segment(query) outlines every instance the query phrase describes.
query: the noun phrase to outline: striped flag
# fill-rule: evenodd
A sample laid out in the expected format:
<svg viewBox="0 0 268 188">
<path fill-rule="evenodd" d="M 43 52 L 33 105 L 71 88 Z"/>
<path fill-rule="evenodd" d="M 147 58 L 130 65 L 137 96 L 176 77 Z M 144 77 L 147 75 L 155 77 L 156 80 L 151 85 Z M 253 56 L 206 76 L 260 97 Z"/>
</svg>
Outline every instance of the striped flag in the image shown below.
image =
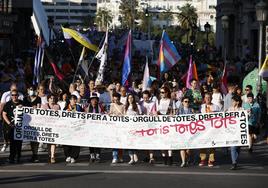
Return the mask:
<svg viewBox="0 0 268 188">
<path fill-rule="evenodd" d="M 64 75 L 60 72 L 57 66 L 54 62 L 51 55 L 50 54 L 46 49 L 45 53 L 46 51 L 46 55 L 50 64 L 52 67 L 55 74 L 59 80 L 63 80 L 64 79 Z"/>
<path fill-rule="evenodd" d="M 150 78 L 149 68 L 148 63 L 148 58 L 146 55 L 146 63 L 144 71 L 143 80 L 142 84 L 143 82 L 142 91 L 143 91 L 147 90 L 149 86 Z"/>
<path fill-rule="evenodd" d="M 131 31 L 130 29 L 128 36 L 126 46 L 124 60 L 122 75 L 122 80 L 121 82 L 122 86 L 126 86 L 126 87 L 130 86 L 129 83 L 129 77 L 131 70 L 131 48 L 132 42 Z"/>
<path fill-rule="evenodd" d="M 81 33 L 78 32 L 78 31 L 68 28 L 66 28 L 62 27 L 63 33 L 66 38 L 67 36 L 67 39 L 70 39 L 71 36 L 73 38 L 82 45 L 86 47 L 91 50 L 95 51 L 96 52 L 98 51 L 98 47 L 96 45 L 92 44 L 92 43 L 86 36 Z"/>
<path fill-rule="evenodd" d="M 170 40 L 167 34 L 164 29 L 162 34 L 162 38 L 161 38 L 159 54 L 158 65 L 160 69 L 160 74 L 167 71 L 173 67 L 181 58 L 181 57 L 177 51 L 176 47 L 174 45 Z"/>
<path fill-rule="evenodd" d="M 265 60 L 262 66 L 260 71 L 259 72 L 259 76 L 264 77 L 264 78 L 268 77 L 268 55 L 267 55 Z"/>
<path fill-rule="evenodd" d="M 193 79 L 196 79 L 198 82 L 198 77 L 196 65 L 195 64 L 192 60 L 192 55 L 190 55 L 189 67 L 188 69 L 186 82 L 186 86 L 189 90 L 191 87 L 191 83 L 189 82 Z"/>
<path fill-rule="evenodd" d="M 107 29 L 105 39 L 102 47 L 96 56 L 96 58 L 100 60 L 100 66 L 99 68 L 97 77 L 95 83 L 102 83 L 104 78 L 104 72 L 106 64 L 107 59 L 107 55 L 108 41 L 108 26 Z"/>
<path fill-rule="evenodd" d="M 43 37 L 39 36 L 37 42 L 37 46 L 35 56 L 34 69 L 33 74 L 34 72 L 33 79 L 33 85 L 39 84 L 40 83 L 41 69 L 43 67 L 41 67 L 43 63 L 42 64 L 44 57 L 44 53 L 45 41 L 41 38 Z"/>
</svg>

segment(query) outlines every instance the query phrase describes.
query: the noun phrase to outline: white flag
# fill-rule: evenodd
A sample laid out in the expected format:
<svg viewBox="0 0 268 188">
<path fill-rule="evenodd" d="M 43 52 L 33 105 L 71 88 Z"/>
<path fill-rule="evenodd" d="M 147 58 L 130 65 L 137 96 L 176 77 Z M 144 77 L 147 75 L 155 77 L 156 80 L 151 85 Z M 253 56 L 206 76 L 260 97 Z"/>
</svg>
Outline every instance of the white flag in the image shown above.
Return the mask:
<svg viewBox="0 0 268 188">
<path fill-rule="evenodd" d="M 108 39 L 108 26 L 107 29 L 105 39 L 102 47 L 96 56 L 96 58 L 100 60 L 101 64 L 100 62 L 100 66 L 99 68 L 97 77 L 95 83 L 102 83 L 103 81 L 105 66 L 106 66 L 107 56 Z"/>
<path fill-rule="evenodd" d="M 88 76 L 88 65 L 87 61 L 84 60 L 85 48 L 84 46 L 83 48 L 79 59 L 78 66 L 82 65 L 81 66 L 81 67 L 84 71 L 87 76 Z"/>
<path fill-rule="evenodd" d="M 149 70 L 148 62 L 148 58 L 146 55 L 146 63 L 144 71 L 143 82 L 142 91 L 147 90 L 148 89 L 148 85 L 150 77 Z"/>
</svg>

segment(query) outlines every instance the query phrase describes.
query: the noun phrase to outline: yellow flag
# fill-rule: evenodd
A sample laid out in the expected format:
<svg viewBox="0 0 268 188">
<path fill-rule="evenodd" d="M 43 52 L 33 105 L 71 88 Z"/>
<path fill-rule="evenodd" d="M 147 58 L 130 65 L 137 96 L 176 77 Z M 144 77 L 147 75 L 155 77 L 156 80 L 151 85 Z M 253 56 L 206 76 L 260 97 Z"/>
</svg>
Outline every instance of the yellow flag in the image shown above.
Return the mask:
<svg viewBox="0 0 268 188">
<path fill-rule="evenodd" d="M 259 73 L 259 76 L 264 77 L 268 77 L 268 56 L 266 56 L 266 58 Z"/>
<path fill-rule="evenodd" d="M 66 28 L 62 27 L 63 32 L 67 34 L 73 38 L 78 42 L 87 48 L 96 52 L 98 51 L 98 47 L 96 45 L 92 44 L 90 40 L 85 36 L 77 31 L 73 30 L 74 29 Z"/>
</svg>

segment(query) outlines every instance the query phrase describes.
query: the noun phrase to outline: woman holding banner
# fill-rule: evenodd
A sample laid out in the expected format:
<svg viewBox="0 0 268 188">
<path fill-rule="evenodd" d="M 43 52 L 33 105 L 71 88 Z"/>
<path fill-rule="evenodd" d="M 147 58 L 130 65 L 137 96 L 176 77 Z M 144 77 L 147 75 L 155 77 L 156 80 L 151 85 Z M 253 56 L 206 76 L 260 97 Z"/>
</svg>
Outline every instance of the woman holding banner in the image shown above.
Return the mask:
<svg viewBox="0 0 268 188">
<path fill-rule="evenodd" d="M 90 100 L 89 105 L 85 110 L 88 113 L 97 113 L 102 114 L 104 113 L 104 109 L 102 105 L 100 104 L 99 103 L 99 97 L 97 93 L 91 93 L 89 100 Z M 95 148 L 91 147 L 89 148 L 90 156 L 90 163 L 96 162 L 100 162 L 100 148 Z"/>
<path fill-rule="evenodd" d="M 23 99 L 23 105 L 28 107 L 39 108 L 41 107 L 41 98 L 37 96 L 36 89 L 34 86 L 30 86 L 27 90 L 28 96 Z M 32 155 L 31 162 L 39 162 L 38 157 L 38 151 L 39 143 L 37 142 L 30 142 L 31 149 L 32 151 Z"/>
<path fill-rule="evenodd" d="M 139 105 L 136 103 L 135 96 L 132 94 L 128 94 L 127 96 L 125 108 L 125 115 L 130 115 L 134 116 L 139 115 L 141 114 L 141 110 Z M 130 160 L 128 164 L 132 165 L 133 164 L 137 162 L 138 161 L 138 157 L 136 151 L 137 150 L 129 150 L 129 152 Z"/>
<path fill-rule="evenodd" d="M 124 115 L 124 106 L 120 101 L 120 97 L 121 97 L 119 93 L 115 92 L 112 96 L 113 102 L 110 107 L 109 115 L 122 116 Z M 112 164 L 114 164 L 118 163 L 118 154 L 120 154 L 118 150 L 119 149 L 113 149 L 112 155 L 113 157 Z M 122 156 L 119 156 L 119 162 L 123 162 L 123 160 Z"/>
<path fill-rule="evenodd" d="M 190 99 L 190 98 L 186 96 L 182 98 L 181 102 L 182 102 L 178 110 L 177 115 L 193 114 L 194 110 L 193 109 L 189 107 Z M 179 167 L 183 168 L 187 166 L 187 164 L 186 160 L 189 161 L 190 154 L 190 150 L 188 149 L 186 150 L 180 150 L 181 162 L 182 160 L 181 166 Z"/>
<path fill-rule="evenodd" d="M 47 95 L 47 97 L 48 103 L 42 105 L 41 108 L 46 109 L 56 110 L 60 110 L 60 106 L 56 103 L 57 97 L 54 95 L 51 94 Z M 53 164 L 57 161 L 55 159 L 55 155 L 56 145 L 54 144 L 48 144 L 48 149 L 49 159 L 49 163 Z"/>
<path fill-rule="evenodd" d="M 64 151 L 64 153 L 66 158 L 66 162 L 69 163 L 75 163 L 77 158 L 79 157 L 80 149 L 80 147 L 78 146 L 73 146 L 65 145 L 64 147 L 63 145 Z M 74 112 L 81 112 L 83 111 L 80 105 L 77 104 L 77 96 L 75 95 L 71 95 L 70 100 L 70 104 L 67 105 L 63 110 Z"/>
<path fill-rule="evenodd" d="M 160 89 L 160 98 L 157 104 L 157 109 L 158 115 L 171 115 L 172 113 L 173 102 L 171 98 L 171 93 L 170 89 L 166 86 L 165 86 Z M 162 151 L 162 157 L 165 165 L 172 165 L 173 163 L 172 154 L 172 150 L 167 150 L 169 151 Z"/>
<path fill-rule="evenodd" d="M 231 155 L 232 163 L 232 167 L 229 169 L 233 170 L 236 170 L 237 168 L 237 161 L 240 151 L 240 147 L 238 146 L 233 146 L 229 149 L 231 149 Z M 242 105 L 242 100 L 240 96 L 236 95 L 235 94 L 232 98 L 232 106 L 227 110 L 230 111 L 239 111 L 243 110 Z"/>
</svg>

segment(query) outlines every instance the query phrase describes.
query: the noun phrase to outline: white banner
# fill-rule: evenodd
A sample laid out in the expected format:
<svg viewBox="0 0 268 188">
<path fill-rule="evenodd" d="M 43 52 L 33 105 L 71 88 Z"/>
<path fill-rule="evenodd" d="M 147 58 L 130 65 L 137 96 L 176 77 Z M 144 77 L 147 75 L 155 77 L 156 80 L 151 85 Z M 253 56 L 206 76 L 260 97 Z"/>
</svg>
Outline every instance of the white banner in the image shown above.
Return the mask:
<svg viewBox="0 0 268 188">
<path fill-rule="evenodd" d="M 148 150 L 172 150 L 190 148 L 188 149 L 199 148 L 225 147 L 234 146 L 247 146 L 249 142 L 248 133 L 248 120 L 246 111 L 232 112 L 224 112 L 205 114 L 182 115 L 176 116 L 114 116 L 75 112 L 61 111 L 57 111 L 24 107 L 17 109 L 16 117 L 15 140 L 35 141 L 54 144 L 84 146 L 107 148 L 137 149 Z"/>
</svg>

